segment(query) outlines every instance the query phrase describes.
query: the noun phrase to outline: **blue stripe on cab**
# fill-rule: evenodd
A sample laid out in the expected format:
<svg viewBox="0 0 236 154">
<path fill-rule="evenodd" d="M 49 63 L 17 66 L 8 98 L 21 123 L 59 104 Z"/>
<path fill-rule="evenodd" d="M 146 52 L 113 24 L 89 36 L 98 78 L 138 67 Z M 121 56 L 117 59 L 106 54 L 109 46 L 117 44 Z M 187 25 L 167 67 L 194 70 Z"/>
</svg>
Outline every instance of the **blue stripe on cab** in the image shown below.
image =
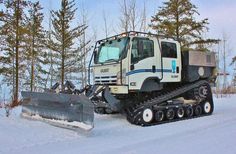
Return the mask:
<svg viewBox="0 0 236 154">
<path fill-rule="evenodd" d="M 136 69 L 138 70 L 134 70 L 126 73 L 126 77 L 127 76 L 134 74 L 148 72 L 153 72 L 152 69 Z M 168 73 L 172 73 L 172 69 L 163 69 L 163 72 Z M 161 69 L 156 69 L 156 72 L 161 72 Z"/>
</svg>

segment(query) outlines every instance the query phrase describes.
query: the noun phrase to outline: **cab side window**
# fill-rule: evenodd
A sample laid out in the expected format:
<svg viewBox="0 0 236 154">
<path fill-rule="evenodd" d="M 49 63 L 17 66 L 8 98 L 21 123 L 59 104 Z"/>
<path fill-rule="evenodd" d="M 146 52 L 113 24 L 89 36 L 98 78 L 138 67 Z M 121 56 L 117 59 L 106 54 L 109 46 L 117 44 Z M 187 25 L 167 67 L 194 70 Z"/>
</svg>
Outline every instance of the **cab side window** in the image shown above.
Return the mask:
<svg viewBox="0 0 236 154">
<path fill-rule="evenodd" d="M 154 55 L 154 44 L 152 40 L 139 38 L 134 38 L 133 40 L 131 54 L 131 63 L 133 64 L 138 62 L 139 61 L 149 57 L 153 57 Z"/>
<path fill-rule="evenodd" d="M 162 57 L 167 58 L 177 58 L 177 48 L 175 43 L 167 42 L 161 42 L 162 53 Z"/>
</svg>

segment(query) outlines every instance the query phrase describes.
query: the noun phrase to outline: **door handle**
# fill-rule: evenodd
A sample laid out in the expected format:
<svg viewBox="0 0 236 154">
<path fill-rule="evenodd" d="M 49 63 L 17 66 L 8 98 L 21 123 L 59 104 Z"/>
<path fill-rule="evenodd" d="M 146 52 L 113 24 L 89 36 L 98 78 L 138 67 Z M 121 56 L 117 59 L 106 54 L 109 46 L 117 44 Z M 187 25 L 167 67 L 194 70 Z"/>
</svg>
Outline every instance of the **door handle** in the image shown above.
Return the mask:
<svg viewBox="0 0 236 154">
<path fill-rule="evenodd" d="M 155 73 L 156 71 L 156 66 L 154 64 L 152 67 L 152 72 Z"/>
<path fill-rule="evenodd" d="M 177 66 L 176 69 L 176 73 L 179 73 L 179 66 Z"/>
<path fill-rule="evenodd" d="M 131 71 L 134 70 L 134 64 L 131 64 L 130 69 Z"/>
</svg>

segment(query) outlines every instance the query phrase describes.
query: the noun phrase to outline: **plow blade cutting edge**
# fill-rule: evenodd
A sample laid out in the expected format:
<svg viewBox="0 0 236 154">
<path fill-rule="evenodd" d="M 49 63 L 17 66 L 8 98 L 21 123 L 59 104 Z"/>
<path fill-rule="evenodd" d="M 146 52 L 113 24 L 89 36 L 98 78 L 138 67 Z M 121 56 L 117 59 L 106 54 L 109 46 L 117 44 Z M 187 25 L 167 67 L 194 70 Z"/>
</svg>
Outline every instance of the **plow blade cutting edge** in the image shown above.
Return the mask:
<svg viewBox="0 0 236 154">
<path fill-rule="evenodd" d="M 75 130 L 80 129 L 87 130 L 91 130 L 94 126 L 94 106 L 87 96 L 83 95 L 76 95 L 57 93 L 49 93 L 43 92 L 45 93 L 35 92 L 22 92 L 23 101 L 22 110 L 21 116 L 28 119 L 39 120 L 56 126 Z"/>
</svg>

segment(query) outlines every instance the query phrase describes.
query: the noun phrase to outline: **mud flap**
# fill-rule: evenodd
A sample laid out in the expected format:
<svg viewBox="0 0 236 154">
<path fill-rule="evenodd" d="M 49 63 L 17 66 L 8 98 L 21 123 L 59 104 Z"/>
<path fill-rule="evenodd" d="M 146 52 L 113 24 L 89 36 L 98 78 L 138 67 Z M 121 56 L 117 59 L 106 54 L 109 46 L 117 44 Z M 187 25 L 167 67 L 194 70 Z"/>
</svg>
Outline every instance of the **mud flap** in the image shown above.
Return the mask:
<svg viewBox="0 0 236 154">
<path fill-rule="evenodd" d="M 57 126 L 72 129 L 78 129 L 91 130 L 94 126 L 94 106 L 87 96 L 82 95 L 76 95 L 57 93 L 49 93 L 43 92 L 45 93 L 35 92 L 22 92 L 23 101 L 22 110 L 22 117 L 40 120 L 44 121 Z"/>
</svg>

